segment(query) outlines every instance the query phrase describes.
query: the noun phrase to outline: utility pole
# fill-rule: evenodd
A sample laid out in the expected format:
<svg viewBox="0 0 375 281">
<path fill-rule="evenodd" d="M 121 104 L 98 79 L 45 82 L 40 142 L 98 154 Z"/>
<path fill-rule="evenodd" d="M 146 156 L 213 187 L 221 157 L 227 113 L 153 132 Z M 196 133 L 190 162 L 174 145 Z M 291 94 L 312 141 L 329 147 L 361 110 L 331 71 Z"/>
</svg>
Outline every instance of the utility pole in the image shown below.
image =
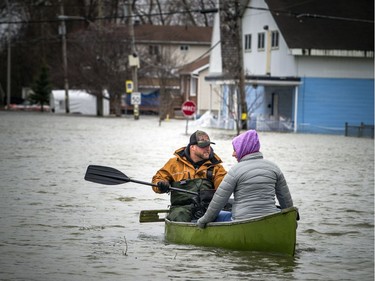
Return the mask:
<svg viewBox="0 0 375 281">
<path fill-rule="evenodd" d="M 129 30 L 131 38 L 131 50 L 132 54 L 130 55 L 129 56 L 129 66 L 131 67 L 132 71 L 133 89 L 133 93 L 138 91 L 138 77 L 137 70 L 139 66 L 139 60 L 135 47 L 134 23 L 133 18 L 132 9 L 130 3 L 130 1 L 128 1 L 128 7 L 127 5 L 129 16 L 129 20 L 128 22 L 129 26 Z M 139 105 L 140 104 L 136 103 L 133 106 L 133 111 L 134 119 L 137 120 L 139 119 Z"/>
<path fill-rule="evenodd" d="M 244 61 L 243 57 L 242 28 L 242 15 L 240 14 L 239 7 L 237 7 L 238 10 L 236 11 L 238 28 L 237 35 L 238 52 L 239 82 L 238 89 L 240 98 L 241 106 L 241 114 L 240 118 L 241 122 L 241 129 L 247 130 L 247 119 L 248 117 L 245 88 L 245 82 Z"/>
<path fill-rule="evenodd" d="M 64 11 L 64 7 L 63 0 L 60 0 L 60 11 L 61 15 L 59 17 L 61 20 L 60 33 L 62 36 L 62 54 L 64 73 L 64 79 L 65 99 L 65 108 L 67 115 L 70 111 L 69 106 L 69 90 L 68 75 L 67 54 L 66 33 L 66 29 Z"/>
<path fill-rule="evenodd" d="M 10 109 L 11 97 L 11 36 L 10 34 L 11 30 L 10 26 L 11 18 L 9 3 L 9 2 L 10 1 L 6 0 L 8 15 L 8 32 L 7 58 L 7 100 L 6 102 L 8 111 Z"/>
</svg>

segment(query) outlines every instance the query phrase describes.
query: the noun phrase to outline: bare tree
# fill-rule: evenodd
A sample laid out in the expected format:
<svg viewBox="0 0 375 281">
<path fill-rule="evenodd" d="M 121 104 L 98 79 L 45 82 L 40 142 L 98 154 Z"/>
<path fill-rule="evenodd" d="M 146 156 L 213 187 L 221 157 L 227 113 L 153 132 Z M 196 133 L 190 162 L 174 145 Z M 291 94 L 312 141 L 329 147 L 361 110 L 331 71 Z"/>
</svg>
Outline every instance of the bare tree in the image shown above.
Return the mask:
<svg viewBox="0 0 375 281">
<path fill-rule="evenodd" d="M 150 84 L 157 83 L 154 85 L 160 88 L 159 105 L 159 123 L 166 118 L 166 115 L 171 113 L 174 99 L 174 90 L 175 86 L 179 85 L 178 73 L 177 72 L 178 66 L 180 66 L 184 58 L 179 57 L 174 53 L 173 48 L 164 46 L 159 46 L 159 48 L 155 49 L 155 53 L 151 54 L 145 49 L 140 48 L 139 51 L 141 54 L 143 67 L 140 71 L 140 75 L 144 80 L 148 80 Z"/>
<path fill-rule="evenodd" d="M 227 116 L 232 119 L 233 119 L 236 127 L 236 132 L 238 136 L 242 128 L 242 121 L 239 112 L 243 111 L 242 110 L 240 99 L 238 83 L 234 82 L 236 83 L 224 85 L 228 88 L 227 91 L 227 95 L 223 95 L 223 90 L 219 91 L 219 89 L 215 88 L 214 91 L 218 96 L 224 105 L 224 106 L 227 111 Z M 262 104 L 263 98 L 262 94 L 257 91 L 251 91 L 250 85 L 246 85 L 249 87 L 245 87 L 245 96 L 249 102 L 246 103 L 247 107 L 246 111 L 250 115 L 256 111 Z"/>
<path fill-rule="evenodd" d="M 72 54 L 70 58 L 69 65 L 70 82 L 73 88 L 85 89 L 94 95 L 98 97 L 98 109 L 103 107 L 101 103 L 103 96 L 103 91 L 107 90 L 109 92 L 116 116 L 121 116 L 121 97 L 124 91 L 125 79 L 130 76 L 130 71 L 128 67 L 128 56 L 130 53 L 130 40 L 125 36 L 116 27 L 110 28 L 98 28 L 98 26 L 94 26 L 83 32 L 74 34 L 74 40 L 71 44 Z M 100 117 L 103 113 L 99 111 L 98 114 Z"/>
<path fill-rule="evenodd" d="M 239 134 L 241 129 L 246 129 L 247 110 L 245 90 L 245 77 L 243 65 L 242 34 L 242 26 L 241 19 L 244 9 L 241 5 L 240 0 L 228 1 L 221 0 L 220 3 L 221 7 L 220 12 L 220 23 L 222 59 L 223 69 L 224 75 L 229 79 L 233 80 L 237 89 L 235 92 L 238 96 L 239 107 L 238 107 L 236 123 L 237 134 Z M 243 114 L 246 118 L 242 118 Z"/>
<path fill-rule="evenodd" d="M 65 16 L 75 18 L 66 20 L 69 80 L 70 85 L 77 88 L 87 87 L 89 91 L 99 96 L 102 88 L 113 88 L 111 99 L 120 101 L 120 95 L 124 90 L 124 78 L 129 78 L 126 59 L 128 54 L 123 49 L 117 56 L 115 51 L 124 47 L 118 46 L 116 40 L 110 38 L 110 32 L 103 29 L 110 24 L 123 25 L 129 24 L 129 19 L 126 14 L 126 7 L 129 1 L 133 8 L 134 19 L 144 23 L 171 25 L 212 25 L 213 19 L 213 14 L 203 14 L 198 11 L 202 9 L 207 9 L 215 7 L 215 0 L 192 0 L 188 1 L 162 0 L 61 0 L 65 7 Z M 57 18 L 60 14 L 60 2 L 47 0 L 11 0 L 13 20 L 20 23 L 13 24 L 12 45 L 12 97 L 20 96 L 22 87 L 30 86 L 35 75 L 44 61 L 51 70 L 51 81 L 56 88 L 64 88 L 64 79 L 61 49 L 61 38 L 58 32 L 60 23 Z M 5 28 L 0 28 L 0 83 L 5 90 L 7 86 L 7 62 L 6 39 L 6 33 L 2 32 Z M 84 35 L 83 30 L 93 28 L 92 23 L 96 23 L 99 31 L 102 27 L 104 33 L 102 36 Z M 7 12 L 5 1 L 0 1 L 0 19 L 7 19 Z M 106 47 L 100 46 L 105 40 L 113 45 L 106 43 Z M 90 81 L 97 84 L 102 83 L 101 87 L 92 85 Z M 118 60 L 112 63 L 110 59 Z M 112 45 L 115 50 L 110 50 Z"/>
<path fill-rule="evenodd" d="M 183 25 L 206 26 L 212 26 L 213 22 L 213 15 L 208 13 L 201 13 L 202 10 L 215 8 L 215 0 L 184 0 L 180 1 L 170 0 L 133 0 L 132 8 L 135 14 L 141 23 L 168 25 Z"/>
</svg>

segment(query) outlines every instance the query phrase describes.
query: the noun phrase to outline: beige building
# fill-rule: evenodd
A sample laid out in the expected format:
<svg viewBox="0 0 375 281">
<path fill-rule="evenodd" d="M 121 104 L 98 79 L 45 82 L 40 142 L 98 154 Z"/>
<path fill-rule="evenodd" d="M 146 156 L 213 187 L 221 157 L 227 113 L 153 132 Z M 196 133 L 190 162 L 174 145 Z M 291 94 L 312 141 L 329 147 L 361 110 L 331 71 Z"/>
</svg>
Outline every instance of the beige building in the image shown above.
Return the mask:
<svg viewBox="0 0 375 281">
<path fill-rule="evenodd" d="M 209 55 L 204 57 L 184 66 L 179 72 L 180 76 L 180 88 L 182 97 L 186 100 L 190 100 L 195 102 L 197 106 L 196 115 L 200 116 L 209 111 L 216 115 L 217 115 L 220 107 L 220 100 L 219 89 L 217 85 L 206 81 L 204 76 L 207 76 L 209 72 Z"/>
<path fill-rule="evenodd" d="M 211 43 L 212 27 L 184 26 L 141 25 L 140 25 L 134 25 L 134 41 L 136 53 L 140 60 L 140 65 L 138 71 L 138 90 L 145 94 L 157 91 L 160 93 L 160 107 L 151 109 L 166 113 L 171 117 L 179 113 L 182 104 L 186 98 L 180 88 L 179 69 L 205 56 L 209 51 Z M 142 111 L 142 104 L 139 109 Z M 131 105 L 127 107 L 131 110 Z"/>
</svg>

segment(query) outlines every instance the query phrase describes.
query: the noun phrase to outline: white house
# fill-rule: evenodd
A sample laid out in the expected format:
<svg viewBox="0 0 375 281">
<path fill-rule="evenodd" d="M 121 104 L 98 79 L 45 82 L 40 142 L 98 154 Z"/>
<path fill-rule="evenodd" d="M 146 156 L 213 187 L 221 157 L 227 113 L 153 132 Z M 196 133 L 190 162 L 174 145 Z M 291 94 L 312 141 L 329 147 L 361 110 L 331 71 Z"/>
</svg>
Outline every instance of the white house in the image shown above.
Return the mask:
<svg viewBox="0 0 375 281">
<path fill-rule="evenodd" d="M 320 0 L 305 1 L 291 0 L 284 1 L 272 0 L 250 0 L 241 2 L 241 27 L 237 31 L 241 33 L 243 65 L 245 82 L 246 101 L 248 106 L 247 127 L 262 130 L 292 130 L 302 132 L 330 133 L 343 134 L 345 122 L 358 124 L 362 122 L 373 125 L 374 118 L 374 2 L 369 0 L 357 2 L 337 0 L 324 1 Z M 223 65 L 226 58 L 222 49 L 223 43 L 229 38 L 221 38 L 220 28 L 222 17 L 217 13 L 215 20 L 213 39 L 211 45 L 216 46 L 211 53 L 209 73 L 205 80 L 221 85 L 222 105 L 221 118 L 228 121 L 232 118 L 224 108 L 225 99 L 231 95 L 228 77 Z M 234 128 L 227 121 L 224 128 Z"/>
</svg>

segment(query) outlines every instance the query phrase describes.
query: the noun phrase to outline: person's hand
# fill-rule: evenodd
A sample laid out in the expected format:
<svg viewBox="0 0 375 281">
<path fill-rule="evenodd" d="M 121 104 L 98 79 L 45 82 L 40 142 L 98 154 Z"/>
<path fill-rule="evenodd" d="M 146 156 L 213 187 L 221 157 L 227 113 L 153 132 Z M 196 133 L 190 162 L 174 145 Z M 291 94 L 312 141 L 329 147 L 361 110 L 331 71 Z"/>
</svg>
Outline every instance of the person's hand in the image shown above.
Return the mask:
<svg viewBox="0 0 375 281">
<path fill-rule="evenodd" d="M 162 193 L 168 193 L 170 191 L 170 187 L 169 182 L 165 181 L 159 181 L 157 184 L 158 188 L 161 194 Z"/>
<path fill-rule="evenodd" d="M 206 223 L 203 223 L 201 219 L 198 219 L 197 224 L 197 225 L 200 229 L 204 229 L 206 227 Z"/>
</svg>

